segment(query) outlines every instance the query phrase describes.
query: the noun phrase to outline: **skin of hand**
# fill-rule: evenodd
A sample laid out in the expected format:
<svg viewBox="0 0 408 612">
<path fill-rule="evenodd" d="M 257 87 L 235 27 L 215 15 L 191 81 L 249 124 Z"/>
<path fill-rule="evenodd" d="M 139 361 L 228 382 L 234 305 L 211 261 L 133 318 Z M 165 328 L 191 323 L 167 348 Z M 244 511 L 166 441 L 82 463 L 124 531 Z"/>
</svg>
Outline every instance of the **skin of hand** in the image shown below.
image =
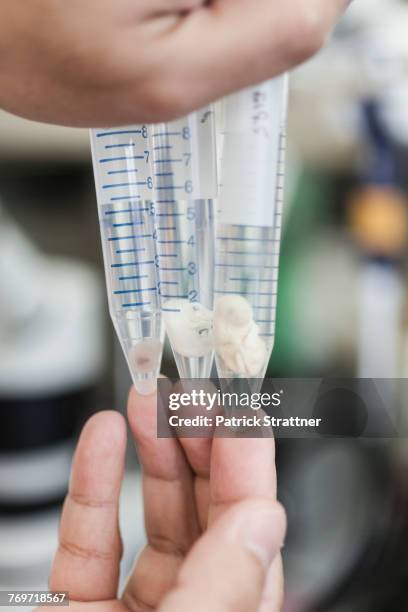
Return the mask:
<svg viewBox="0 0 408 612">
<path fill-rule="evenodd" d="M 232 91 L 270 78 L 302 62 L 319 50 L 350 0 L 155 0 L 72 0 L 65 2 L 58 0 L 0 0 L 0 107 L 11 112 L 34 120 L 76 126 L 95 126 L 162 121 L 182 115 Z"/>
<path fill-rule="evenodd" d="M 129 421 L 143 470 L 143 489 L 147 544 L 138 559 L 121 599 L 117 598 L 119 569 L 122 547 L 118 523 L 119 494 L 123 475 L 127 431 L 123 416 L 114 412 L 101 412 L 90 419 L 84 428 L 75 453 L 69 491 L 62 514 L 58 548 L 53 565 L 49 585 L 52 591 L 69 591 L 72 612 L 146 612 L 154 610 L 171 612 L 279 612 L 283 598 L 283 580 L 280 551 L 285 535 L 285 513 L 276 500 L 276 480 L 273 438 L 253 439 L 224 438 L 204 439 L 158 439 L 156 435 L 156 396 L 140 397 L 132 389 L 128 409 Z M 40 607 L 41 612 L 54 608 Z"/>
</svg>

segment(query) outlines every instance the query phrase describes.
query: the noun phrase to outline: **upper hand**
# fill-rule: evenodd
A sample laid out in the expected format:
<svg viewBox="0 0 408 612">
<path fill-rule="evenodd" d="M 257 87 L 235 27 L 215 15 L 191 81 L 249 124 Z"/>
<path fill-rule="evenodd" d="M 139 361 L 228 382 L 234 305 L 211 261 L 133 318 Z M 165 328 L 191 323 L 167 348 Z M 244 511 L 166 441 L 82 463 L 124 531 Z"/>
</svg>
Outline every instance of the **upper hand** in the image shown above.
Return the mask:
<svg viewBox="0 0 408 612">
<path fill-rule="evenodd" d="M 2 16 L 0 23 L 0 107 L 35 120 L 71 125 L 94 126 L 153 122 L 180 116 L 236 89 L 268 79 L 307 59 L 320 48 L 350 0 L 211 0 L 97 0 L 71 0 L 67 3 L 56 0 L 0 0 Z"/>
</svg>

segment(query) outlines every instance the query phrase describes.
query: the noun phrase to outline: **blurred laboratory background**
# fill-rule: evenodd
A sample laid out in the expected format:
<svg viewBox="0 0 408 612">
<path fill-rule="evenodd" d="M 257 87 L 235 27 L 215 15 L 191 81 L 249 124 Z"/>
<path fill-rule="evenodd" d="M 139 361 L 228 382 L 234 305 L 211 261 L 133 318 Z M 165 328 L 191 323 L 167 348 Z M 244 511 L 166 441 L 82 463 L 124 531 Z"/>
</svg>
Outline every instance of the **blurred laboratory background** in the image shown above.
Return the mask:
<svg viewBox="0 0 408 612">
<path fill-rule="evenodd" d="M 289 145 L 285 227 L 279 290 L 277 341 L 267 374 L 279 377 L 389 378 L 389 418 L 408 421 L 408 399 L 400 390 L 398 380 L 408 376 L 408 2 L 401 0 L 355 0 L 327 48 L 292 74 L 289 121 Z M 59 512 L 66 491 L 73 448 L 80 427 L 92 412 L 110 407 L 124 411 L 131 378 L 109 321 L 88 132 L 33 123 L 0 111 L 0 589 L 44 589 L 56 544 Z M 287 581 L 285 612 L 401 612 L 408 610 L 408 440 L 334 439 L 277 441 L 279 496 L 288 511 L 289 533 L 284 555 Z M 130 445 L 121 512 L 125 548 L 123 575 L 127 573 L 144 539 L 139 470 L 135 455 Z M 169 375 L 176 375 L 170 350 L 165 351 L 163 371 Z"/>
</svg>

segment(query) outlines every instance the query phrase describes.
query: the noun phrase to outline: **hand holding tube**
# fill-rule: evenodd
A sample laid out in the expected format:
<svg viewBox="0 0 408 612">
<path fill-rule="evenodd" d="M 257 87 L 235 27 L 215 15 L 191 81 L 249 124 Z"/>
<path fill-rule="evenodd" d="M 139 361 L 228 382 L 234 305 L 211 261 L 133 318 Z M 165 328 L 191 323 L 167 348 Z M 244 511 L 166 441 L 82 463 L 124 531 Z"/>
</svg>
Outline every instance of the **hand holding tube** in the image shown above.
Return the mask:
<svg viewBox="0 0 408 612">
<path fill-rule="evenodd" d="M 75 457 L 69 495 L 65 503 L 60 530 L 60 542 L 50 578 L 50 589 L 70 591 L 71 608 L 76 612 L 122 612 L 150 609 L 165 612 L 217 611 L 222 612 L 277 612 L 281 609 L 283 584 L 280 552 L 285 530 L 285 515 L 276 500 L 276 481 L 272 438 L 258 439 L 156 439 L 156 396 L 142 397 L 132 391 L 129 404 L 129 420 L 144 472 L 144 502 L 148 543 L 139 558 L 121 600 L 117 599 L 119 564 L 122 547 L 118 527 L 118 500 L 124 465 L 126 430 L 122 416 L 109 412 L 101 413 L 92 418 L 83 431 Z"/>
<path fill-rule="evenodd" d="M 272 78 L 313 55 L 323 44 L 335 23 L 348 4 L 348 0 L 218 0 L 209 1 L 199 0 L 100 0 L 97 5 L 91 0 L 73 0 L 67 3 L 54 0 L 15 0 L 11 2 L 0 0 L 2 15 L 0 26 L 0 107 L 31 119 L 69 125 L 90 126 L 155 122 L 181 116 L 235 90 Z"/>
</svg>

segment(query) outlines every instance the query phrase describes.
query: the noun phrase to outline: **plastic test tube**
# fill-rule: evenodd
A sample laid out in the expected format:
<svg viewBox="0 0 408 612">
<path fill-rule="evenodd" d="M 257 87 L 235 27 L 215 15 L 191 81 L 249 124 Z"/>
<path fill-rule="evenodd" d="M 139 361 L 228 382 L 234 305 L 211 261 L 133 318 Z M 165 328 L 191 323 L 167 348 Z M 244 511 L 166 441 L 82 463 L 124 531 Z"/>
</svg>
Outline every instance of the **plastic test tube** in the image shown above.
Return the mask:
<svg viewBox="0 0 408 612">
<path fill-rule="evenodd" d="M 181 378 L 209 378 L 213 364 L 212 317 L 214 294 L 214 244 L 215 238 L 214 201 L 217 191 L 217 164 L 215 134 L 215 117 L 212 107 L 207 107 L 182 119 L 152 126 L 151 131 L 151 143 L 155 200 L 156 240 L 156 257 L 159 280 L 159 294 L 166 328 Z"/>
<path fill-rule="evenodd" d="M 154 230 L 154 208 L 151 202 L 153 191 L 153 182 L 151 171 L 149 142 L 150 142 L 148 126 L 131 126 L 118 128 L 97 129 L 91 131 L 91 139 L 94 169 L 110 314 L 128 363 L 134 384 L 141 394 L 154 391 L 160 369 L 164 336 L 164 332 L 157 288 L 155 240 L 153 236 Z"/>
<path fill-rule="evenodd" d="M 225 126 L 222 176 L 217 225 L 215 275 L 214 341 L 218 374 L 221 379 L 263 379 L 274 344 L 276 317 L 279 258 L 281 236 L 285 157 L 285 134 L 288 79 L 284 76 L 229 96 L 225 102 Z"/>
</svg>

